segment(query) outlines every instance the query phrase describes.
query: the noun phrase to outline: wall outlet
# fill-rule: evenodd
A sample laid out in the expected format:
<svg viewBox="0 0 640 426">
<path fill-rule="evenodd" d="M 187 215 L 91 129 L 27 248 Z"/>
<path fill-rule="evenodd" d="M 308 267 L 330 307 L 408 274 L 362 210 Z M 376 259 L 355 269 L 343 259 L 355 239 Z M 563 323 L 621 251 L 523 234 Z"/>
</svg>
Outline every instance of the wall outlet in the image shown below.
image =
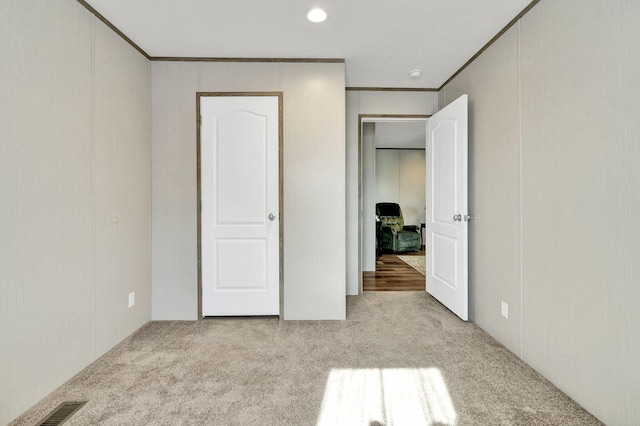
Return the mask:
<svg viewBox="0 0 640 426">
<path fill-rule="evenodd" d="M 128 296 L 128 307 L 130 308 L 134 306 L 135 304 L 135 292 L 130 292 Z"/>
<path fill-rule="evenodd" d="M 508 303 L 507 303 L 504 301 L 502 301 L 501 304 L 501 314 L 504 318 L 508 319 Z"/>
</svg>

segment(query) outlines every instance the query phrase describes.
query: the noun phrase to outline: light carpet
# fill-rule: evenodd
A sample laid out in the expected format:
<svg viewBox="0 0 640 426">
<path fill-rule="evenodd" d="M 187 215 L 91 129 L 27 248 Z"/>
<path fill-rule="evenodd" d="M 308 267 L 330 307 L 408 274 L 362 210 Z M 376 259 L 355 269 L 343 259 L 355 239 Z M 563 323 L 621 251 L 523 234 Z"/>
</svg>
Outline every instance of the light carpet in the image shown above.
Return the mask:
<svg viewBox="0 0 640 426">
<path fill-rule="evenodd" d="M 423 275 L 426 275 L 426 257 L 423 255 L 410 255 L 412 256 L 404 255 L 398 255 L 397 257 L 419 272 Z"/>
<path fill-rule="evenodd" d="M 425 292 L 367 292 L 361 296 L 347 298 L 348 319 L 344 321 L 280 321 L 276 319 L 215 319 L 196 322 L 151 322 L 55 391 L 11 424 L 32 425 L 61 402 L 69 400 L 89 400 L 65 425 L 379 425 L 598 425 L 597 420 L 474 324 L 462 322 Z"/>
</svg>

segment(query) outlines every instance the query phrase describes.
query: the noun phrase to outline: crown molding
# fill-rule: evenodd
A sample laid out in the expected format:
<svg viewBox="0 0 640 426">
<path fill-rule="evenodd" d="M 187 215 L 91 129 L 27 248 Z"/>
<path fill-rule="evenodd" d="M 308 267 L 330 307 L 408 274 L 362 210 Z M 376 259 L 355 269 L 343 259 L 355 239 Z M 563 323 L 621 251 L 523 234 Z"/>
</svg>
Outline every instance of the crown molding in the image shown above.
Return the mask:
<svg viewBox="0 0 640 426">
<path fill-rule="evenodd" d="M 101 21 L 108 27 L 111 29 L 128 43 L 145 57 L 151 61 L 151 57 L 147 53 L 128 37 L 107 19 L 103 16 L 84 0 L 76 0 L 97 18 Z"/>
<path fill-rule="evenodd" d="M 399 88 L 377 87 L 346 87 L 346 91 L 382 91 L 395 92 L 393 91 L 402 92 L 437 92 L 440 90 L 437 88 Z"/>
<path fill-rule="evenodd" d="M 256 62 L 269 63 L 345 63 L 345 59 L 331 58 L 228 58 L 206 57 L 154 57 L 156 56 L 148 58 L 152 61 L 175 61 L 182 62 L 180 61 L 189 62 L 249 62 L 254 63 Z"/>
<path fill-rule="evenodd" d="M 514 18 L 499 32 L 488 42 L 475 54 L 461 67 L 438 88 L 438 91 L 441 90 L 456 77 L 473 62 L 496 41 L 513 26 L 523 17 L 535 6 L 541 1 L 539 0 L 534 0 Z"/>
</svg>

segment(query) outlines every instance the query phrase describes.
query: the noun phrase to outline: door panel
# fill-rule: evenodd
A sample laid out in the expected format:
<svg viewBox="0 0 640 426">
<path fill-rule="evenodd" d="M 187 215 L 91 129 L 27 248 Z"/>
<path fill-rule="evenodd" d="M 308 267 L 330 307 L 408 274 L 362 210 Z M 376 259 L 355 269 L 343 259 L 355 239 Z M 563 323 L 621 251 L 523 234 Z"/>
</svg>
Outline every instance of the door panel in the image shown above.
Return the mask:
<svg viewBox="0 0 640 426">
<path fill-rule="evenodd" d="M 267 117 L 244 111 L 235 111 L 215 118 L 215 125 L 217 129 L 215 158 L 217 174 L 215 178 L 218 200 L 225 200 L 216 204 L 217 208 L 216 220 L 218 225 L 227 224 L 265 224 L 266 218 L 264 214 L 267 208 L 266 192 L 264 186 L 267 179 L 266 155 L 267 145 L 266 131 Z"/>
<path fill-rule="evenodd" d="M 217 264 L 215 281 L 216 285 L 216 291 L 264 291 L 268 289 L 267 277 L 268 273 L 267 262 L 268 258 L 267 249 L 267 239 L 220 239 L 216 239 L 216 252 L 217 256 L 216 263 Z M 245 259 L 252 259 L 252 268 L 244 267 Z"/>
<path fill-rule="evenodd" d="M 441 234 L 432 233 L 433 240 L 432 249 L 433 257 L 433 275 L 443 283 L 454 289 L 457 287 L 456 278 L 456 258 L 457 242 L 455 238 L 451 238 Z"/>
<path fill-rule="evenodd" d="M 434 185 L 433 198 L 436 202 L 431 204 L 434 206 L 434 220 L 442 224 L 450 223 L 452 218 L 452 211 L 456 211 L 455 199 L 456 191 L 455 182 L 456 178 L 455 174 L 456 166 L 456 146 L 450 141 L 455 140 L 455 123 L 451 121 L 443 121 L 433 129 L 433 156 L 439 160 L 433 163 L 433 180 L 438 185 Z"/>
<path fill-rule="evenodd" d="M 279 143 L 279 98 L 275 96 L 201 96 L 201 195 L 202 307 L 204 316 L 279 315 L 279 165 L 278 153 Z"/>
<path fill-rule="evenodd" d="M 464 95 L 428 119 L 427 164 L 427 177 L 428 199 L 426 224 L 427 242 L 427 264 L 426 285 L 427 291 L 462 319 L 466 321 L 468 317 L 468 227 L 467 216 L 468 180 L 467 102 L 467 95 Z"/>
</svg>

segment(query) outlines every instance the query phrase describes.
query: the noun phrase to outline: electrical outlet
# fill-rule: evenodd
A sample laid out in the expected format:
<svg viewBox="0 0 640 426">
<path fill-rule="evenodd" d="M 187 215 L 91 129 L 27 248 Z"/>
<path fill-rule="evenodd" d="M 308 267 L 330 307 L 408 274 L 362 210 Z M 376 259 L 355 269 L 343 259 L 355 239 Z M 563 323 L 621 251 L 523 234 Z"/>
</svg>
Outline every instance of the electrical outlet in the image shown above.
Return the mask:
<svg viewBox="0 0 640 426">
<path fill-rule="evenodd" d="M 501 304 L 501 314 L 504 318 L 508 319 L 508 303 L 507 303 L 504 301 L 502 301 Z"/>
<path fill-rule="evenodd" d="M 130 308 L 134 306 L 135 304 L 135 292 L 130 292 L 128 296 L 128 307 Z"/>
</svg>

